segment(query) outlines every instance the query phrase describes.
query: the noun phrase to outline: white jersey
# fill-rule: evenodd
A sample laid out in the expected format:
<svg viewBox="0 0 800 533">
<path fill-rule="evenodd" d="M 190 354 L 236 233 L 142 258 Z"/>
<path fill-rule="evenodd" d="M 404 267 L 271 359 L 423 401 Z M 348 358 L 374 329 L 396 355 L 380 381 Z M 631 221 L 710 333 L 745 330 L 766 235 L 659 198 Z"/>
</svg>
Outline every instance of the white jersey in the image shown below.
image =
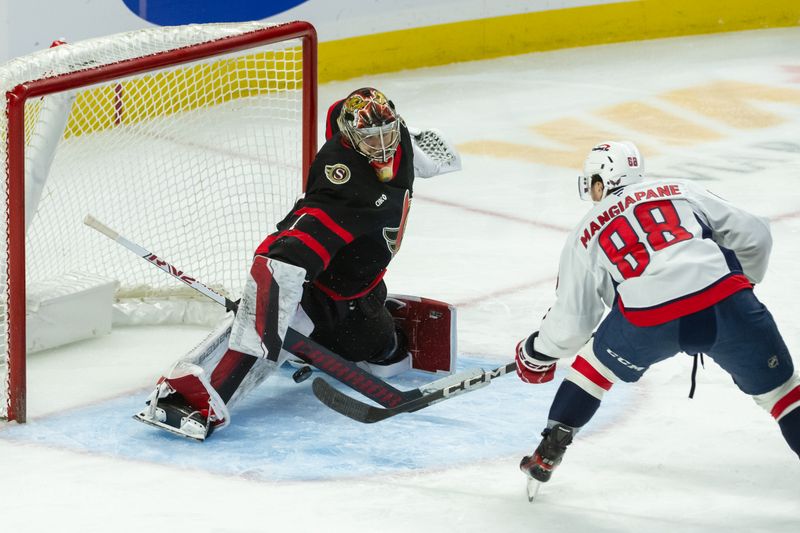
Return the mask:
<svg viewBox="0 0 800 533">
<path fill-rule="evenodd" d="M 706 308 L 734 293 L 762 280 L 766 270 L 772 242 L 767 220 L 744 211 L 690 182 L 682 180 L 641 182 L 615 191 L 596 205 L 583 219 L 567 239 L 560 258 L 557 299 L 543 321 L 534 347 L 537 351 L 552 357 L 573 356 L 589 339 L 605 310 L 615 302 L 625 317 L 635 326 L 650 326 L 664 323 Z"/>
</svg>

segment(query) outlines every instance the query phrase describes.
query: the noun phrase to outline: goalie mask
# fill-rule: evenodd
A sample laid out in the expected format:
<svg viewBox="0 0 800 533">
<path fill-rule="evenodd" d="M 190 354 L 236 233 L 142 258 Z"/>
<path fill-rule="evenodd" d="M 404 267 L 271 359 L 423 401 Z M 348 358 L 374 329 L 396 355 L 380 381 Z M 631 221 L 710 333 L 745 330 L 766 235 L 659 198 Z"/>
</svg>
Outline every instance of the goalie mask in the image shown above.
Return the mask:
<svg viewBox="0 0 800 533">
<path fill-rule="evenodd" d="M 644 163 L 638 149 L 632 142 L 624 141 L 609 141 L 597 145 L 591 150 L 584 163 L 583 174 L 578 177 L 579 196 L 583 200 L 593 200 L 591 193 L 593 178 L 597 177 L 602 180 L 604 187 L 603 195 L 601 199 L 606 197 L 612 190 L 643 180 Z"/>
<path fill-rule="evenodd" d="M 355 91 L 346 98 L 337 121 L 340 129 L 356 151 L 364 155 L 375 169 L 380 181 L 390 181 L 393 177 L 392 161 L 400 141 L 400 118 L 397 114 L 391 101 L 381 92 L 373 88 L 363 88 Z"/>
</svg>

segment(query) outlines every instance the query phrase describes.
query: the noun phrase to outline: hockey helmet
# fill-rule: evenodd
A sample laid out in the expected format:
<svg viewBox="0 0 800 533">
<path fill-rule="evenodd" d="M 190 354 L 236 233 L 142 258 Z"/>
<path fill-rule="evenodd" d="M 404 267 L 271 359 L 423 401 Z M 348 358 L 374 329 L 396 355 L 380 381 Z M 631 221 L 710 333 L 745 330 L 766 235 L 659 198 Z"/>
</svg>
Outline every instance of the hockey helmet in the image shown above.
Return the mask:
<svg viewBox="0 0 800 533">
<path fill-rule="evenodd" d="M 592 148 L 584 163 L 583 174 L 578 177 L 579 196 L 583 200 L 591 200 L 591 187 L 593 178 L 597 177 L 602 180 L 604 187 L 603 198 L 612 190 L 631 184 L 642 181 L 644 176 L 644 162 L 637 147 L 630 141 L 608 141 L 599 144 Z"/>
<path fill-rule="evenodd" d="M 376 89 L 367 87 L 355 90 L 346 98 L 337 121 L 340 129 L 355 149 L 371 162 L 386 163 L 392 159 L 400 142 L 400 119 L 395 110 L 393 103 L 381 92 Z"/>
</svg>

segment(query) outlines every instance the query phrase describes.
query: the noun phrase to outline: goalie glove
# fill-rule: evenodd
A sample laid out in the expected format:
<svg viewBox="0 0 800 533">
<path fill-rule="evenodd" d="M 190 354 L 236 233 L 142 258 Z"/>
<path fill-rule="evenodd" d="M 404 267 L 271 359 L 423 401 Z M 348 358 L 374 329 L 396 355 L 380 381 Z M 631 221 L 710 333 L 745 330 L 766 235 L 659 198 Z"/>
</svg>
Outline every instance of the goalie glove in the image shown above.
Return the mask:
<svg viewBox="0 0 800 533">
<path fill-rule="evenodd" d="M 424 130 L 408 127 L 412 142 L 414 158 L 414 172 L 416 178 L 427 178 L 446 173 L 461 170 L 461 160 L 460 155 L 453 144 L 446 139 L 440 131 L 434 129 Z"/>
<path fill-rule="evenodd" d="M 261 256 L 255 256 L 232 327 L 229 348 L 242 353 L 277 361 L 289 326 L 296 313 L 302 296 L 306 273 L 304 268 Z"/>
<path fill-rule="evenodd" d="M 553 379 L 555 371 L 557 359 L 545 355 L 534 350 L 534 340 L 538 335 L 538 330 L 527 338 L 522 340 L 517 344 L 515 361 L 517 374 L 521 380 L 527 383 L 535 384 L 548 382 Z"/>
</svg>

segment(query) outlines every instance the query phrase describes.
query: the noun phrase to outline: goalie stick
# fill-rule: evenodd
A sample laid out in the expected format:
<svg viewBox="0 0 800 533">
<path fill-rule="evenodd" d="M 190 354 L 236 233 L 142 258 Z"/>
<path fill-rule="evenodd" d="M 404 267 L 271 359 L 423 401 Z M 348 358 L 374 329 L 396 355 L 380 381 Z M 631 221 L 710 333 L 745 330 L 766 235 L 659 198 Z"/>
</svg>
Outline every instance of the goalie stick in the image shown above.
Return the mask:
<svg viewBox="0 0 800 533">
<path fill-rule="evenodd" d="M 289 328 L 285 336 L 283 348 L 307 363 L 322 371 L 356 391 L 385 407 L 391 408 L 419 397 L 419 393 L 415 391 L 403 391 L 396 388 L 325 347 L 319 344 L 293 329 Z M 237 303 L 208 287 L 151 252 L 121 235 L 92 216 L 88 214 L 83 221 L 86 225 L 98 231 L 175 278 L 233 312 L 237 311 Z"/>
<path fill-rule="evenodd" d="M 417 397 L 392 407 L 382 407 L 370 405 L 345 394 L 332 386 L 322 378 L 315 378 L 312 385 L 312 389 L 315 395 L 323 404 L 345 416 L 362 423 L 375 423 L 402 413 L 417 411 L 433 404 L 486 386 L 495 378 L 514 371 L 517 363 L 512 362 L 497 368 L 486 371 L 479 369 L 470 370 L 455 374 L 430 383 L 410 392 L 416 393 Z"/>
</svg>

